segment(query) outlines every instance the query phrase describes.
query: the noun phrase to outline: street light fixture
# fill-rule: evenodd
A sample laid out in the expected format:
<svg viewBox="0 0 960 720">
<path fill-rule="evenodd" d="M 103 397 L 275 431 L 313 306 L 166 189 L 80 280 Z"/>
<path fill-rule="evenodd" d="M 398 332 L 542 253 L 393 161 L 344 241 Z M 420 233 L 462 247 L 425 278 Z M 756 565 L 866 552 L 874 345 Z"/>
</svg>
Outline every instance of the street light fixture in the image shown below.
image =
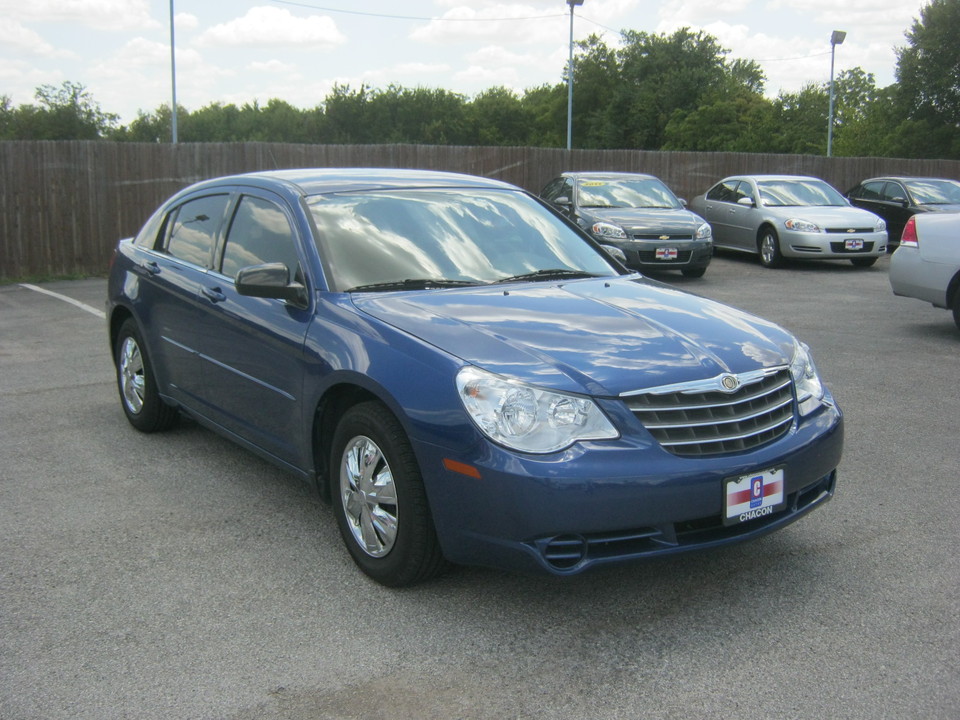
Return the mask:
<svg viewBox="0 0 960 720">
<path fill-rule="evenodd" d="M 569 54 L 567 76 L 568 85 L 567 130 L 567 150 L 571 150 L 572 146 L 572 116 L 573 84 L 574 42 L 573 37 L 574 15 L 574 7 L 583 5 L 584 0 L 565 0 L 570 8 Z"/>
<path fill-rule="evenodd" d="M 845 31 L 834 30 L 831 35 L 831 58 L 830 77 L 829 100 L 828 123 L 827 153 L 827 157 L 832 156 L 833 115 L 834 111 L 834 70 L 835 50 L 836 46 L 844 42 L 846 35 Z"/>
</svg>

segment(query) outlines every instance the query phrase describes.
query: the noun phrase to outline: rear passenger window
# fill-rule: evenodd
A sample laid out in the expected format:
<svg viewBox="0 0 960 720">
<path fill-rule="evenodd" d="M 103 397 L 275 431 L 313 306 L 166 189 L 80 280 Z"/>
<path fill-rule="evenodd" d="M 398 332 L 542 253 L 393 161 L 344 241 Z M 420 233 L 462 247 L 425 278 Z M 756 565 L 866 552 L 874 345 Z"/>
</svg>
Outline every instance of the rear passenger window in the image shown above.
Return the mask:
<svg viewBox="0 0 960 720">
<path fill-rule="evenodd" d="M 228 232 L 222 263 L 222 273 L 232 278 L 241 268 L 268 263 L 284 263 L 288 269 L 288 282 L 297 276 L 299 267 L 293 232 L 285 214 L 280 207 L 269 201 L 254 196 L 244 196 L 239 203 Z"/>
<path fill-rule="evenodd" d="M 724 202 L 736 202 L 737 198 L 736 188 L 738 184 L 736 180 L 731 181 L 724 181 L 714 186 L 706 195 L 706 199 L 709 200 Z"/>
<path fill-rule="evenodd" d="M 229 200 L 229 195 L 213 195 L 189 201 L 177 209 L 167 244 L 166 251 L 174 257 L 199 266 L 208 267 L 215 243 L 217 230 Z"/>
</svg>

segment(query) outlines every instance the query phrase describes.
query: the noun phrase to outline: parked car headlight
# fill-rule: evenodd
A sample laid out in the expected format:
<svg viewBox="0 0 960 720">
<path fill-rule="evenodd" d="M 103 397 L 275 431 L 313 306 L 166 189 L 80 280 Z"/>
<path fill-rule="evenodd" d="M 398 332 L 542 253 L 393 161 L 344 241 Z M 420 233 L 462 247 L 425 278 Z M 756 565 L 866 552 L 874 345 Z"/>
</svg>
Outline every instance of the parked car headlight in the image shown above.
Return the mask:
<svg viewBox="0 0 960 720">
<path fill-rule="evenodd" d="M 882 218 L 878 218 L 875 225 L 875 232 L 879 232 L 886 231 L 886 221 Z"/>
<path fill-rule="evenodd" d="M 698 240 L 712 239 L 712 233 L 711 226 L 707 223 L 703 223 L 698 227 L 696 232 L 695 237 Z"/>
<path fill-rule="evenodd" d="M 808 347 L 800 342 L 796 342 L 793 359 L 789 368 L 796 387 L 799 409 L 801 416 L 808 415 L 820 405 L 825 393 L 824 387 L 820 379 Z"/>
<path fill-rule="evenodd" d="M 786 221 L 785 225 L 788 229 L 800 232 L 808 232 L 817 233 L 821 232 L 820 227 L 816 224 L 805 220 L 792 218 Z"/>
<path fill-rule="evenodd" d="M 456 382 L 460 397 L 468 413 L 483 433 L 493 441 L 519 451 L 534 453 L 548 453 L 563 449 L 580 440 L 597 439 L 615 439 L 620 435 L 596 404 L 588 398 L 547 390 L 504 378 L 471 366 L 464 366 L 457 375 Z"/>
<path fill-rule="evenodd" d="M 627 239 L 627 235 L 623 229 L 620 226 L 604 222 L 598 222 L 593 224 L 591 230 L 594 235 L 605 238 L 620 239 Z"/>
</svg>

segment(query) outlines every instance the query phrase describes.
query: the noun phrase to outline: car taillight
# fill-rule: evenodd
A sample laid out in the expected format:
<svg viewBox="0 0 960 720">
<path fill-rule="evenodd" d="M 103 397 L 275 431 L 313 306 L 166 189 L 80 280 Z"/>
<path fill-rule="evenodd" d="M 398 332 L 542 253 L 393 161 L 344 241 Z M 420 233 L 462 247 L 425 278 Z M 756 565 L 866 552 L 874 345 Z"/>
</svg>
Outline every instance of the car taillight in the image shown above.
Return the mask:
<svg viewBox="0 0 960 720">
<path fill-rule="evenodd" d="M 915 217 L 910 217 L 907 222 L 902 233 L 900 242 L 901 246 L 907 246 L 918 247 L 918 238 L 916 230 Z"/>
</svg>

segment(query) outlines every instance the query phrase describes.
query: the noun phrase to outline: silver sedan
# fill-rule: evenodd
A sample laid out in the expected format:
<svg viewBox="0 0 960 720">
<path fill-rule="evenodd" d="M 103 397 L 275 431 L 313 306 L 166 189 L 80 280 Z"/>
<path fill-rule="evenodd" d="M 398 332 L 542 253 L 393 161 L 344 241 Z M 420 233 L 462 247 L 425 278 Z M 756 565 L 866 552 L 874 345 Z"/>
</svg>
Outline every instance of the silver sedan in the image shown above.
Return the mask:
<svg viewBox="0 0 960 720">
<path fill-rule="evenodd" d="M 936 307 L 951 309 L 956 324 L 960 329 L 960 214 L 918 214 L 911 217 L 905 226 L 899 247 L 891 257 L 889 279 L 894 295 L 916 298 L 929 302 Z"/>
<path fill-rule="evenodd" d="M 887 252 L 887 235 L 885 221 L 874 214 L 852 206 L 838 191 L 824 181 L 814 177 L 783 175 L 731 176 L 719 182 L 704 194 L 693 199 L 689 208 L 710 223 L 715 247 L 757 253 L 764 267 L 778 267 L 787 258 L 849 260 L 856 266 L 869 267 Z"/>
</svg>

